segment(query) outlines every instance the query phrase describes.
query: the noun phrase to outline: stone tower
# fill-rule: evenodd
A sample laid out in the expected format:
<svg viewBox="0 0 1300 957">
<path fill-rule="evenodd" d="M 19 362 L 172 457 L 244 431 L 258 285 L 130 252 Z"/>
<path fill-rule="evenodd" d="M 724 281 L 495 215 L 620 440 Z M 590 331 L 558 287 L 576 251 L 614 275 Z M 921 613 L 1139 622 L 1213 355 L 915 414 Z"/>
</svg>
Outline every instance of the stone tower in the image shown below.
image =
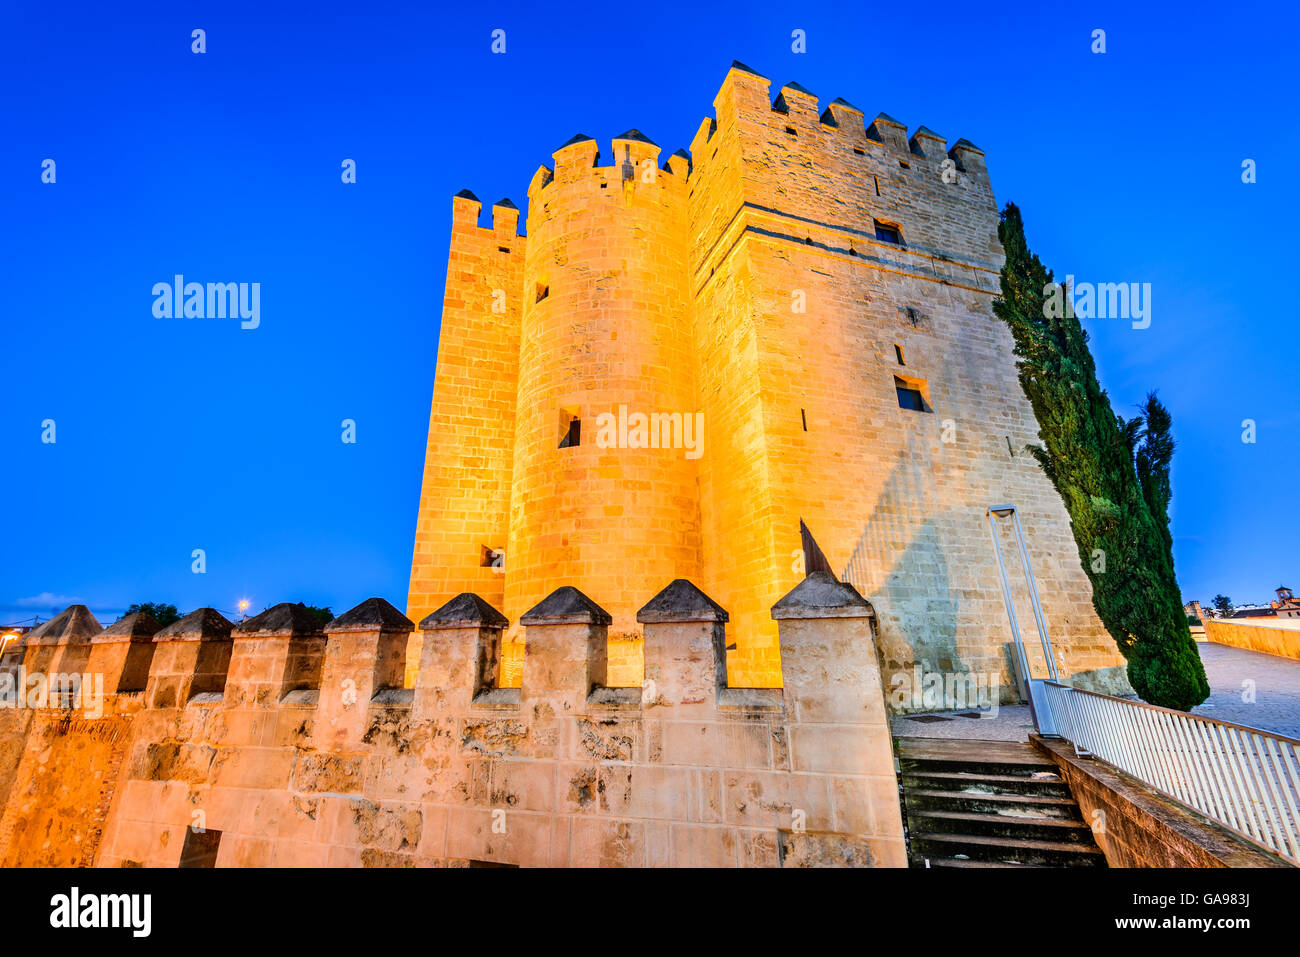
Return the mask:
<svg viewBox="0 0 1300 957">
<path fill-rule="evenodd" d="M 571 138 L 534 176 L 528 191 L 527 238 L 517 235 L 517 210 L 506 200 L 494 206 L 492 229 L 478 227 L 479 202 L 468 192 L 454 198 L 452 239 L 408 608 L 413 621 L 465 590 L 502 606 L 513 625 L 505 646 L 502 684 L 516 684 L 522 648 L 513 640 L 519 616 L 561 584 L 574 584 L 610 611 L 610 683 L 640 684 L 637 600 L 679 577 L 695 581 L 730 612 L 734 636 L 727 675 L 734 686 L 779 686 L 782 674 L 771 605 L 801 579 L 799 520 L 808 523 L 826 554 L 877 608 L 886 689 L 922 672 L 995 674 L 1009 690 L 1008 626 L 984 510 L 1007 501 L 1019 507 L 1047 620 L 1064 673 L 1093 672 L 1110 688 L 1122 661 L 1095 614 L 1063 504 L 1024 447 L 1037 441 L 1037 424 L 1017 381 L 1010 332 L 990 312 L 1003 256 L 996 235 L 998 216 L 982 150 L 919 127 L 913 134 L 884 112 L 872 120 L 840 98 L 821 110 L 814 94 L 791 82 L 772 99 L 769 80 L 738 63 L 733 65 L 690 147 L 660 162 L 660 148 L 635 129 L 615 138 L 607 161 L 589 136 Z M 639 413 L 658 424 L 703 422 L 697 449 L 623 427 Z M 1033 622 L 1024 593 L 1016 593 L 1020 622 Z M 1006 549 L 1014 580 L 1019 558 Z"/>
</svg>

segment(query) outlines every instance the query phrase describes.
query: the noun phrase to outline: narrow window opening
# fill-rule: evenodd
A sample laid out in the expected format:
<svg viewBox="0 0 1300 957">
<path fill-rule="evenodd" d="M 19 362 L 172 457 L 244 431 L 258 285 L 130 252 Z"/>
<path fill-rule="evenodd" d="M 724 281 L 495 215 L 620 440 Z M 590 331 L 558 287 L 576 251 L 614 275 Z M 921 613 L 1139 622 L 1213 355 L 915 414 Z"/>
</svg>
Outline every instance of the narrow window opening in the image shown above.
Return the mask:
<svg viewBox="0 0 1300 957">
<path fill-rule="evenodd" d="M 495 567 L 499 567 L 504 554 L 502 550 L 484 545 L 480 547 L 480 567 L 490 568 Z"/>
<path fill-rule="evenodd" d="M 793 136 L 797 136 L 797 132 L 795 128 L 787 126 L 784 131 L 789 135 Z"/>
<path fill-rule="evenodd" d="M 806 416 L 806 410 L 801 409 L 801 416 L 803 431 L 808 431 Z"/>
<path fill-rule="evenodd" d="M 898 365 L 905 366 L 904 356 L 902 347 L 896 344 L 894 345 Z"/>
<path fill-rule="evenodd" d="M 498 246 L 499 252 L 506 253 L 510 253 L 510 248 L 505 246 Z"/>
<path fill-rule="evenodd" d="M 580 420 L 575 414 L 561 409 L 561 436 L 558 448 L 580 447 L 581 424 Z"/>
<path fill-rule="evenodd" d="M 547 298 L 549 294 L 549 287 L 542 283 L 538 283 L 536 287 L 536 302 L 540 302 Z"/>
<path fill-rule="evenodd" d="M 858 155 L 865 155 L 865 151 L 861 148 L 855 147 L 853 152 Z"/>
<path fill-rule="evenodd" d="M 209 829 L 197 831 L 192 827 L 187 827 L 178 868 L 215 868 L 217 859 L 222 832 Z"/>
<path fill-rule="evenodd" d="M 900 229 L 895 225 L 875 220 L 875 234 L 878 241 L 886 242 L 898 245 L 902 245 L 902 238 Z"/>
<path fill-rule="evenodd" d="M 609 186 L 607 182 L 603 182 L 599 185 L 601 189 L 605 189 Z"/>
<path fill-rule="evenodd" d="M 1015 455 L 1014 449 L 1010 441 L 1009 435 L 1005 436 L 1010 457 L 1014 457 Z"/>
<path fill-rule="evenodd" d="M 906 169 L 910 169 L 910 165 L 908 162 L 900 160 L 899 163 L 900 167 Z"/>
<path fill-rule="evenodd" d="M 875 185 L 875 192 L 877 196 L 881 196 L 881 192 L 878 177 L 873 176 L 873 180 Z"/>
</svg>

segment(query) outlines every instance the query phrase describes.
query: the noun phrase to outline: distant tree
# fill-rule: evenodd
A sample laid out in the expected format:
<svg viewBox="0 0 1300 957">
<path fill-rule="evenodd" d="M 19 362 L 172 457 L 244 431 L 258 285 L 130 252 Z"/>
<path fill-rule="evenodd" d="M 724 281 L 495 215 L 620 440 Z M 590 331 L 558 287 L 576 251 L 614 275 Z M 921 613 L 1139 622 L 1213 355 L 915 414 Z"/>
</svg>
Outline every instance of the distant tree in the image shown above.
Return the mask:
<svg viewBox="0 0 1300 957">
<path fill-rule="evenodd" d="M 151 602 L 132 604 L 127 610 L 124 617 L 139 612 L 143 612 L 152 616 L 161 626 L 165 627 L 179 620 L 183 616 L 174 604 L 170 604 Z"/>
<path fill-rule="evenodd" d="M 992 310 L 1012 331 L 1020 383 L 1036 415 L 1044 445 L 1028 448 L 1066 504 L 1084 572 L 1093 584 L 1093 606 L 1128 663 L 1129 682 L 1145 701 L 1185 711 L 1205 700 L 1210 691 L 1197 648 L 1191 636 L 1174 572 L 1168 513 L 1170 498 L 1169 467 L 1174 447 L 1169 413 L 1153 394 L 1148 396 L 1139 416 L 1129 421 L 1117 416 L 1099 382 L 1085 331 L 1072 311 L 1060 307 L 1067 298 L 1058 294 L 1052 274 L 1028 248 L 1019 208 L 1009 203 L 1003 211 L 998 233 L 1006 258 L 1001 274 L 1001 293 Z"/>
<path fill-rule="evenodd" d="M 318 619 L 321 625 L 327 624 L 334 618 L 331 608 L 327 606 L 323 607 L 311 605 L 304 605 L 305 608 Z"/>
<path fill-rule="evenodd" d="M 1228 596 L 1221 594 L 1217 594 L 1212 601 L 1213 606 L 1218 613 L 1219 617 L 1230 617 L 1233 613 L 1235 609 L 1231 600 Z"/>
</svg>

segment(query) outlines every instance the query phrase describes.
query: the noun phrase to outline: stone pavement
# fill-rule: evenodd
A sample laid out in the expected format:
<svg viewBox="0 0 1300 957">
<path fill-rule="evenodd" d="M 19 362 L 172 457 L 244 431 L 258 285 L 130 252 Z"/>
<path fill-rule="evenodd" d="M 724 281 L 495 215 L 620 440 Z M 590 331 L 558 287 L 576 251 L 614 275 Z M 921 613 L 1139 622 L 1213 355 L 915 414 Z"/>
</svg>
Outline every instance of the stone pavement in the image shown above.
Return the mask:
<svg viewBox="0 0 1300 957">
<path fill-rule="evenodd" d="M 1205 642 L 1198 645 L 1211 687 L 1211 696 L 1201 705 L 1192 710 L 1194 714 L 1253 727 L 1300 739 L 1300 661 L 1219 644 Z M 992 717 L 963 717 L 980 713 L 967 710 L 926 715 L 896 716 L 891 719 L 891 730 L 897 736 L 1003 740 L 1026 740 L 1033 726 L 1028 706 L 1001 706 Z"/>
</svg>

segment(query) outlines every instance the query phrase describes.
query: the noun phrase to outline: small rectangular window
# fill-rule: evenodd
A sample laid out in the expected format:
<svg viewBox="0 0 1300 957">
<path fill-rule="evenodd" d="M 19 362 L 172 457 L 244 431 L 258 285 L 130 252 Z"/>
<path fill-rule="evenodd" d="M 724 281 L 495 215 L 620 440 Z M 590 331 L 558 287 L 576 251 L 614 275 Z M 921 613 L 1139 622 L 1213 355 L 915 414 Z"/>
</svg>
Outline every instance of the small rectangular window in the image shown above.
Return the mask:
<svg viewBox="0 0 1300 957">
<path fill-rule="evenodd" d="M 538 282 L 536 289 L 536 302 L 540 302 L 547 298 L 549 294 L 549 286 Z"/>
<path fill-rule="evenodd" d="M 803 409 L 801 409 L 801 416 L 803 431 L 808 431 L 806 416 L 806 411 Z"/>
<path fill-rule="evenodd" d="M 894 345 L 898 365 L 903 366 L 905 365 L 904 357 L 901 345 Z"/>
<path fill-rule="evenodd" d="M 902 241 L 901 232 L 897 226 L 877 220 L 875 220 L 875 236 L 878 241 L 901 245 Z"/>
<path fill-rule="evenodd" d="M 910 165 L 908 162 L 900 160 L 899 163 L 900 167 L 906 169 L 910 169 Z"/>
<path fill-rule="evenodd" d="M 921 391 L 904 385 L 896 385 L 896 392 L 900 408 L 913 411 L 926 411 Z"/>
<path fill-rule="evenodd" d="M 510 248 L 505 246 L 498 246 L 498 251 L 504 253 L 510 253 Z"/>
<path fill-rule="evenodd" d="M 861 148 L 855 147 L 853 152 L 858 155 L 865 155 L 865 151 Z"/>
<path fill-rule="evenodd" d="M 896 394 L 899 407 L 909 411 L 932 412 L 927 396 L 928 388 L 925 380 L 906 378 L 894 376 Z"/>
<path fill-rule="evenodd" d="M 793 136 L 797 136 L 797 133 L 795 127 L 786 127 L 785 132 L 789 135 Z"/>
</svg>

